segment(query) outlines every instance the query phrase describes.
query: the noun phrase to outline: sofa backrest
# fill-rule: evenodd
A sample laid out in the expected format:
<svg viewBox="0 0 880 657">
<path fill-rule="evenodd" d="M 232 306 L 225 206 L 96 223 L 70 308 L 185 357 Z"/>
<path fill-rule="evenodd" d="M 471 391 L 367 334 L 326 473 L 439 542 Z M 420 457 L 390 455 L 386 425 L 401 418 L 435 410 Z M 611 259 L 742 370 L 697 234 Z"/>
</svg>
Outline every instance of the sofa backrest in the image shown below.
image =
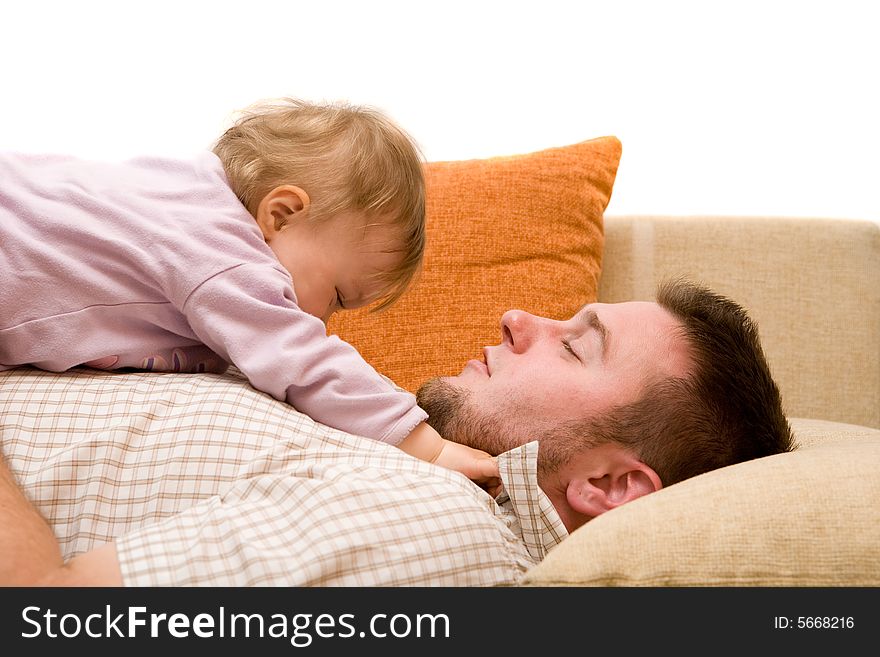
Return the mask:
<svg viewBox="0 0 880 657">
<path fill-rule="evenodd" d="M 599 291 L 599 301 L 652 300 L 659 280 L 681 274 L 706 285 L 743 305 L 758 324 L 762 343 L 789 416 L 822 419 L 880 428 L 880 224 L 871 221 L 800 218 L 740 217 L 605 216 L 605 245 Z"/>
</svg>

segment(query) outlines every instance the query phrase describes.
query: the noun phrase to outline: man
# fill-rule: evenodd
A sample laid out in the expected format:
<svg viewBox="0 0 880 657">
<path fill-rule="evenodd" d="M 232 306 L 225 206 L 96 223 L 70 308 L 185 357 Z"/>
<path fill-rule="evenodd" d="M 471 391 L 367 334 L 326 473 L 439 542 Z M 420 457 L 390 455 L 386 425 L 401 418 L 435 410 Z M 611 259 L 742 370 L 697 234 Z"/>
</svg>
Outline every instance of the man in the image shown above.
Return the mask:
<svg viewBox="0 0 880 657">
<path fill-rule="evenodd" d="M 46 447 L 46 436 L 60 433 L 56 419 L 4 443 L 4 451 L 23 486 L 52 527 L 21 497 L 9 472 L 0 468 L 0 550 L 4 555 L 0 584 L 143 585 L 221 584 L 228 585 L 514 585 L 525 571 L 584 522 L 624 503 L 710 469 L 792 449 L 792 435 L 752 323 L 738 305 L 698 286 L 678 281 L 660 288 L 657 303 L 590 304 L 568 321 L 553 321 L 510 310 L 501 319 L 502 343 L 485 349 L 483 361 L 470 361 L 458 376 L 429 381 L 417 395 L 441 435 L 496 454 L 504 490 L 494 499 L 463 476 L 417 460 L 389 447 L 318 425 L 304 416 L 272 424 L 279 405 L 241 386 L 230 410 L 212 411 L 212 428 L 180 441 L 173 436 L 193 415 L 191 407 L 155 429 L 137 424 L 142 436 L 127 430 L 121 440 L 115 417 L 104 432 L 71 432 L 57 448 Z M 189 396 L 217 395 L 219 382 L 208 393 L 194 389 L 214 381 L 204 376 L 192 379 Z M 101 417 L 104 402 L 79 395 L 78 403 L 93 403 L 88 418 Z M 161 412 L 163 395 L 146 395 L 152 416 Z M 242 423 L 234 408 L 247 403 L 250 422 Z M 255 421 L 267 424 L 263 435 L 252 428 Z M 155 386 L 165 385 L 155 377 L 143 380 Z"/>
<path fill-rule="evenodd" d="M 418 404 L 429 413 L 431 423 L 444 437 L 495 454 L 540 437 L 539 471 L 541 483 L 558 508 L 567 506 L 548 484 L 572 472 L 588 473 L 600 450 L 611 451 L 624 478 L 617 485 L 636 485 L 623 501 L 719 467 L 793 449 L 793 439 L 778 393 L 761 348 L 757 328 L 739 305 L 707 289 L 684 281 L 670 281 L 658 288 L 657 303 L 591 304 L 567 322 L 557 322 L 510 310 L 501 319 L 502 344 L 484 349 L 483 362 L 471 361 L 458 377 L 431 380 L 418 391 Z M 616 505 L 604 489 L 616 482 L 609 472 L 606 479 L 576 483 L 594 504 L 587 504 L 578 518 L 570 518 L 569 531 Z"/>
</svg>

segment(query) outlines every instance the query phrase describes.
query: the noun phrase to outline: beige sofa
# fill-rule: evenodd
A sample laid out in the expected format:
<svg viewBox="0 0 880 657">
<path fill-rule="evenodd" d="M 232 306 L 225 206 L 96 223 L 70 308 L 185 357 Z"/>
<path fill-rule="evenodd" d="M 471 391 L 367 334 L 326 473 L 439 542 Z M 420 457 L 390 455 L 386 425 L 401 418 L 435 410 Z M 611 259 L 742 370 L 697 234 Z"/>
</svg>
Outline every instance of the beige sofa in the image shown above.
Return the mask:
<svg viewBox="0 0 880 657">
<path fill-rule="evenodd" d="M 740 464 L 685 481 L 607 513 L 579 529 L 530 572 L 526 585 L 645 586 L 855 586 L 880 586 L 880 224 L 871 221 L 756 217 L 605 216 L 605 250 L 598 299 L 605 302 L 652 298 L 658 279 L 681 274 L 707 284 L 743 304 L 758 323 L 762 341 L 800 446 L 795 452 Z"/>
</svg>

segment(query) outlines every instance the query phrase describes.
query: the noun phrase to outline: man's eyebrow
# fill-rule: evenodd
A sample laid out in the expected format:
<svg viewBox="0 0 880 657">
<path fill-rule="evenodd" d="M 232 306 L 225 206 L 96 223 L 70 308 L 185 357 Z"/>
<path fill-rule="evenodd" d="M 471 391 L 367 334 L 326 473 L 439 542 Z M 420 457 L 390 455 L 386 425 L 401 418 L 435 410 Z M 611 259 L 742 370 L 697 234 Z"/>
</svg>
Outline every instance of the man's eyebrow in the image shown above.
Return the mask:
<svg viewBox="0 0 880 657">
<path fill-rule="evenodd" d="M 585 305 L 577 314 L 578 321 L 585 323 L 589 327 L 596 331 L 600 337 L 602 357 L 602 361 L 606 359 L 608 344 L 608 339 L 609 333 L 607 327 L 603 324 L 595 311 Z"/>
</svg>

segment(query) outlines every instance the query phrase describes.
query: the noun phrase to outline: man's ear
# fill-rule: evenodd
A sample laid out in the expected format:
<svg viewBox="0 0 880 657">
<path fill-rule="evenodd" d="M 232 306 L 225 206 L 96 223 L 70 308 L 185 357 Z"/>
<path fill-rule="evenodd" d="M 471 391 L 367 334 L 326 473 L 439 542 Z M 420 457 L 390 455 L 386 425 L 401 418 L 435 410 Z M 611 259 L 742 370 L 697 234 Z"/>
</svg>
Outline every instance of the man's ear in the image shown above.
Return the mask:
<svg viewBox="0 0 880 657">
<path fill-rule="evenodd" d="M 594 517 L 621 505 L 662 488 L 662 481 L 652 468 L 629 454 L 620 451 L 616 458 L 602 464 L 588 474 L 576 476 L 570 480 L 566 489 L 566 499 L 573 510 L 585 516 Z"/>
<path fill-rule="evenodd" d="M 305 217 L 310 204 L 310 199 L 308 195 L 302 188 L 292 185 L 281 185 L 272 190 L 260 201 L 255 218 L 266 241 L 270 241 L 285 226 L 298 216 Z"/>
</svg>

